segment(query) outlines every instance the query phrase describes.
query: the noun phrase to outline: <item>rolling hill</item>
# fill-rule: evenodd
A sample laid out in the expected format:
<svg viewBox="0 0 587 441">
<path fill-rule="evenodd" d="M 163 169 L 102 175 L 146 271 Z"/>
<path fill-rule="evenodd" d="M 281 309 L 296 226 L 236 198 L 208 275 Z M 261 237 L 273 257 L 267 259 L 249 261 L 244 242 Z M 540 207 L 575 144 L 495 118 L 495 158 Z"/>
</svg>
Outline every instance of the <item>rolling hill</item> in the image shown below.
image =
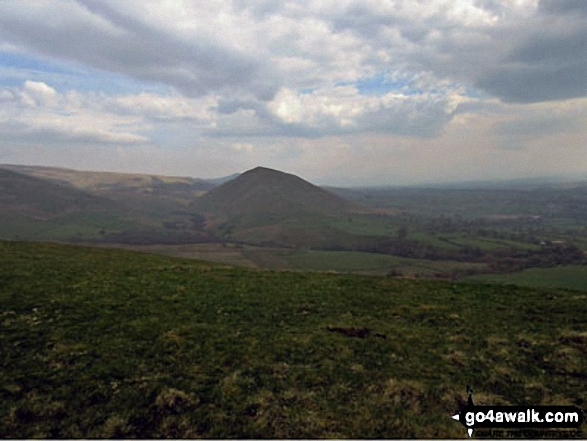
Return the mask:
<svg viewBox="0 0 587 441">
<path fill-rule="evenodd" d="M 199 222 L 188 210 L 188 205 L 199 195 L 216 185 L 200 179 L 137 174 L 83 171 L 49 167 L 10 165 L 0 165 L 0 171 L 4 177 L 3 184 L 4 195 L 0 202 L 0 212 L 6 213 L 0 228 L 0 238 L 15 239 L 78 241 L 136 244 L 157 243 L 193 243 L 209 239 L 209 234 L 200 231 Z"/>
<path fill-rule="evenodd" d="M 332 233 L 325 220 L 348 213 L 357 206 L 294 175 L 259 167 L 244 173 L 218 186 L 199 179 L 82 171 L 55 168 L 3 165 L 0 170 L 3 174 L 4 195 L 0 203 L 0 210 L 11 213 L 13 219 L 0 229 L 0 237 L 42 240 L 79 240 L 138 244 L 161 243 L 195 243 L 209 240 L 213 241 L 231 236 L 238 241 L 279 243 L 288 246 L 315 244 L 317 239 L 332 242 Z"/>
<path fill-rule="evenodd" d="M 194 206 L 200 212 L 213 215 L 247 215 L 259 213 L 264 213 L 283 216 L 302 213 L 309 213 L 330 215 L 344 213 L 354 208 L 351 203 L 308 182 L 294 175 L 263 167 L 257 167 L 242 174 L 235 178 L 211 190 L 197 200 Z"/>
<path fill-rule="evenodd" d="M 77 188 L 93 191 L 105 190 L 109 188 L 124 187 L 135 188 L 160 185 L 165 183 L 177 185 L 180 184 L 189 185 L 198 190 L 206 191 L 218 184 L 211 181 L 196 178 L 168 176 L 146 174 L 90 171 L 75 170 L 64 168 L 40 166 L 31 166 L 7 164 L 1 164 L 0 168 L 14 171 L 20 173 L 61 183 L 68 184 Z"/>
<path fill-rule="evenodd" d="M 332 228 L 332 221 L 354 212 L 360 211 L 361 207 L 310 183 L 294 175 L 263 167 L 258 167 L 241 174 L 234 179 L 214 188 L 202 196 L 194 200 L 191 210 L 206 219 L 207 230 L 223 239 L 253 244 L 292 247 L 317 247 L 343 244 L 351 240 L 350 235 Z"/>
<path fill-rule="evenodd" d="M 0 167 L 0 239 L 106 243 L 142 244 L 149 243 L 192 243 L 210 240 L 208 234 L 200 231 L 188 212 L 182 210 L 186 206 L 167 194 L 168 202 L 167 206 L 161 201 L 144 201 L 121 198 L 110 198 L 77 188 L 66 183 L 27 175 Z"/>
<path fill-rule="evenodd" d="M 112 201 L 66 185 L 56 183 L 8 170 L 0 168 L 0 212 L 13 214 L 18 213 L 37 219 L 49 219 L 70 213 L 89 212 L 115 212 L 119 207 Z"/>
<path fill-rule="evenodd" d="M 194 178 L 127 173 L 83 171 L 52 167 L 12 165 L 0 165 L 1 168 L 83 190 L 89 193 L 122 202 L 126 206 L 145 211 L 152 210 L 172 211 L 187 204 L 196 197 L 215 187 L 216 183 Z"/>
<path fill-rule="evenodd" d="M 101 239 L 112 234 L 116 235 L 126 230 L 137 230 L 143 227 L 138 219 L 132 219 L 128 211 L 122 204 L 104 197 L 92 194 L 65 184 L 61 184 L 0 168 L 0 214 L 2 218 L 0 225 L 0 239 L 57 240 L 72 241 Z"/>
</svg>

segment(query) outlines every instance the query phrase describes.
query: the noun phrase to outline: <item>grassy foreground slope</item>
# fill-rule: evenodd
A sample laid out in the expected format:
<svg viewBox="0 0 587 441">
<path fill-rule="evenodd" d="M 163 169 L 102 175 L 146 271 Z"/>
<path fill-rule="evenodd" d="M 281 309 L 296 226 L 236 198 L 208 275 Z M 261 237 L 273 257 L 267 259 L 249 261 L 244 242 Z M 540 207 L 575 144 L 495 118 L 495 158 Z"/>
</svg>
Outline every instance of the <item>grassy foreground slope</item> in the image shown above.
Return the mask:
<svg viewBox="0 0 587 441">
<path fill-rule="evenodd" d="M 276 272 L 229 268 L 206 263 L 123 251 L 44 244 L 0 242 L 0 361 L 0 436 L 25 438 L 46 437 L 207 437 L 306 438 L 467 437 L 464 428 L 450 418 L 465 397 L 465 385 L 473 386 L 477 404 L 570 404 L 587 397 L 584 386 L 587 369 L 587 302 L 584 294 L 575 291 L 526 289 L 511 287 L 312 273 Z M 353 330 L 368 334 L 363 338 L 352 337 Z"/>
</svg>

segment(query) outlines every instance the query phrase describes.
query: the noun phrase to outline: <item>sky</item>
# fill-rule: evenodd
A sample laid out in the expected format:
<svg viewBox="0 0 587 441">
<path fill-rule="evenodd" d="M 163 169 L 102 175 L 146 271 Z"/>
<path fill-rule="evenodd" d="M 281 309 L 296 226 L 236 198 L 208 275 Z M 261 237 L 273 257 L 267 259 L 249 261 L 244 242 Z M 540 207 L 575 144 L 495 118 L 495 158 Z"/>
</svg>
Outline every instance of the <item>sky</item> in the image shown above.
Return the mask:
<svg viewBox="0 0 587 441">
<path fill-rule="evenodd" d="M 145 173 L 212 178 L 263 166 L 294 173 L 315 183 L 346 186 L 393 185 L 587 174 L 587 0 L 256 0 L 199 0 L 58 0 L 36 1 L 4 0 L 0 3 L 0 163 L 53 166 L 87 170 Z"/>
</svg>

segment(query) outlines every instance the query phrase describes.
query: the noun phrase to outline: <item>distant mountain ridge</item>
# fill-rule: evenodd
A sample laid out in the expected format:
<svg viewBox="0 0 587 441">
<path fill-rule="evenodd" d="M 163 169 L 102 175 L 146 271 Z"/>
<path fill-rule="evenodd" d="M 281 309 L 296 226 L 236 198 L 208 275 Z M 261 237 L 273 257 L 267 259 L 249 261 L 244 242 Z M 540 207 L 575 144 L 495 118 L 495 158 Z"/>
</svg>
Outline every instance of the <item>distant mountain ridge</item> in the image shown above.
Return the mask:
<svg viewBox="0 0 587 441">
<path fill-rule="evenodd" d="M 117 173 L 82 171 L 47 167 L 0 165 L 0 238 L 15 239 L 93 241 L 131 243 L 183 243 L 203 240 L 209 236 L 200 231 L 187 209 L 189 202 L 214 185 L 198 179 Z"/>
<path fill-rule="evenodd" d="M 332 214 L 339 214 L 352 210 L 353 204 L 342 198 L 308 182 L 297 176 L 268 168 L 262 167 L 257 167 L 241 174 L 235 178 L 223 184 L 212 189 L 194 202 L 194 208 L 199 212 L 214 215 L 243 215 L 257 213 L 288 215 L 299 213 Z"/>
<path fill-rule="evenodd" d="M 76 188 L 9 170 L 0 168 L 0 212 L 13 214 L 18 213 L 25 214 L 34 218 L 47 218 L 75 212 L 115 212 L 119 207 L 111 200 L 97 196 Z"/>
<path fill-rule="evenodd" d="M 205 181 L 210 183 L 214 185 L 214 186 L 219 185 L 220 185 L 233 179 L 234 179 L 240 175 L 240 173 L 234 173 L 229 175 L 216 178 L 211 178 L 205 179 Z"/>
<path fill-rule="evenodd" d="M 53 167 L 0 164 L 0 169 L 11 170 L 18 173 L 40 179 L 66 187 L 78 189 L 93 195 L 109 199 L 117 202 L 129 209 L 153 213 L 169 213 L 184 209 L 195 198 L 213 188 L 216 184 L 197 178 L 128 173 L 92 171 L 85 171 Z"/>
<path fill-rule="evenodd" d="M 148 174 L 129 173 L 94 171 L 86 171 L 55 167 L 15 165 L 11 164 L 0 164 L 0 168 L 14 171 L 20 173 L 56 182 L 68 184 L 81 189 L 93 191 L 105 190 L 111 188 L 122 188 L 155 187 L 158 185 L 179 185 L 190 186 L 194 189 L 206 191 L 216 185 L 212 182 L 197 178 L 168 176 Z"/>
<path fill-rule="evenodd" d="M 212 183 L 192 178 L 82 171 L 45 167 L 0 165 L 0 212 L 3 216 L 3 222 L 0 226 L 0 238 L 25 238 L 49 240 L 80 240 L 128 243 L 189 243 L 231 239 L 251 243 L 313 244 L 333 233 L 327 225 L 327 219 L 343 216 L 357 209 L 357 205 L 310 183 L 294 175 L 262 167 L 252 169 L 216 187 Z"/>
</svg>

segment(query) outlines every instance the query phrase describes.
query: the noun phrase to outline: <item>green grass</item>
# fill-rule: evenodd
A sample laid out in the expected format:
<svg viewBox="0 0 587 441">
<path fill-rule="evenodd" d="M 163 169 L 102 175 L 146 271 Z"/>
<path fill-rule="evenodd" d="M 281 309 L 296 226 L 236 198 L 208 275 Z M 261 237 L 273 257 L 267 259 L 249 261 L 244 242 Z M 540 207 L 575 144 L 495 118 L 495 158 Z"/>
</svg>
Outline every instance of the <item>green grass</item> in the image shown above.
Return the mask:
<svg viewBox="0 0 587 441">
<path fill-rule="evenodd" d="M 238 266 L 278 270 L 329 271 L 376 275 L 387 275 L 391 270 L 406 276 L 434 277 L 438 275 L 444 275 L 459 270 L 473 269 L 482 270 L 485 266 L 484 264 L 453 261 L 430 260 L 406 258 L 383 254 L 349 251 L 332 251 L 261 247 L 231 244 L 192 244 L 188 245 L 117 245 L 117 247 L 181 258 L 198 259 Z"/>
<path fill-rule="evenodd" d="M 329 222 L 331 228 L 339 230 L 348 234 L 371 236 L 396 236 L 401 221 L 398 217 L 378 215 L 362 214 L 353 214 L 333 219 Z"/>
<path fill-rule="evenodd" d="M 113 245 L 116 247 L 130 249 L 143 252 L 164 255 L 174 257 L 204 260 L 212 262 L 223 263 L 233 266 L 239 266 L 256 268 L 257 266 L 254 261 L 247 257 L 248 249 L 259 250 L 253 247 L 230 244 L 204 243 L 203 244 L 163 245 Z M 267 254 L 271 253 L 270 249 L 258 249 Z"/>
<path fill-rule="evenodd" d="M 454 251 L 466 247 L 477 247 L 484 251 L 494 251 L 500 249 L 519 249 L 536 250 L 540 249 L 540 245 L 510 240 L 476 236 L 464 234 L 431 234 L 417 231 L 409 235 L 410 239 L 441 249 Z"/>
<path fill-rule="evenodd" d="M 461 247 L 467 246 L 474 247 L 478 247 L 483 250 L 490 251 L 500 249 L 523 249 L 536 250 L 541 249 L 539 245 L 503 239 L 498 239 L 460 235 L 454 235 L 447 238 L 449 242 L 457 245 Z"/>
<path fill-rule="evenodd" d="M 380 254 L 357 252 L 341 251 L 299 250 L 286 257 L 287 259 L 295 269 L 309 270 L 334 271 L 387 271 L 393 266 L 397 266 L 401 263 L 402 259 L 394 256 Z"/>
<path fill-rule="evenodd" d="M 417 241 L 421 243 L 429 245 L 442 250 L 446 250 L 455 251 L 461 248 L 461 246 L 454 243 L 446 240 L 447 234 L 432 234 L 418 231 L 409 233 L 409 239 Z"/>
<path fill-rule="evenodd" d="M 102 234 L 115 234 L 127 229 L 139 229 L 141 224 L 128 220 L 122 219 L 110 214 L 102 213 L 72 213 L 46 220 L 33 219 L 17 214 L 13 215 L 9 214 L 2 216 L 2 221 L 0 225 L 0 239 L 53 240 L 70 240 L 83 239 L 88 240 L 101 238 Z"/>
<path fill-rule="evenodd" d="M 306 270 L 329 271 L 363 273 L 384 275 L 393 270 L 400 272 L 405 275 L 413 275 L 432 276 L 455 270 L 475 267 L 480 268 L 483 264 L 474 264 L 462 262 L 415 259 L 382 254 L 350 251 L 295 250 L 281 253 L 282 257 L 289 262 L 292 269 Z"/>
<path fill-rule="evenodd" d="M 585 376 L 587 369 L 586 297 L 574 291 L 526 289 L 511 286 L 464 284 L 316 273 L 257 271 L 125 251 L 43 244 L 0 242 L 0 398 L 0 434 L 4 437 L 33 438 L 158 437 L 209 438 L 394 438 L 467 437 L 463 427 L 449 417 L 466 398 L 465 385 L 473 386 L 477 404 L 571 404 L 586 397 Z M 366 338 L 353 338 L 329 331 L 328 327 L 367 327 L 373 332 Z"/>
<path fill-rule="evenodd" d="M 469 281 L 508 284 L 523 286 L 542 288 L 562 288 L 579 290 L 587 292 L 587 266 L 571 265 L 546 268 L 532 268 L 518 272 L 506 274 L 488 274 L 473 276 L 463 279 Z"/>
</svg>

